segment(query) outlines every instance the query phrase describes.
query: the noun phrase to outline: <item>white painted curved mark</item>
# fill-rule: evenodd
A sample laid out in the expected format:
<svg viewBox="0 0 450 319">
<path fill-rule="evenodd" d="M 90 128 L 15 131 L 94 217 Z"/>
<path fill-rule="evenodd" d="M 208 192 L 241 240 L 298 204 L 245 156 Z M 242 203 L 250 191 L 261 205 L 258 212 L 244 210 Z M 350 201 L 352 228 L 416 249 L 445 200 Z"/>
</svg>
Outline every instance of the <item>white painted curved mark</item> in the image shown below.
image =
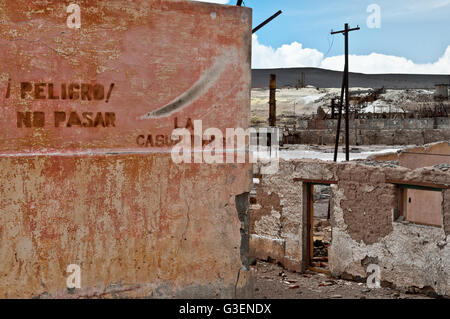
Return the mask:
<svg viewBox="0 0 450 319">
<path fill-rule="evenodd" d="M 198 99 L 212 87 L 219 79 L 225 70 L 227 59 L 225 54 L 215 60 L 217 61 L 209 68 L 191 88 L 166 105 L 153 111 L 141 116 L 140 119 L 150 119 L 167 117 L 191 104 Z"/>
</svg>

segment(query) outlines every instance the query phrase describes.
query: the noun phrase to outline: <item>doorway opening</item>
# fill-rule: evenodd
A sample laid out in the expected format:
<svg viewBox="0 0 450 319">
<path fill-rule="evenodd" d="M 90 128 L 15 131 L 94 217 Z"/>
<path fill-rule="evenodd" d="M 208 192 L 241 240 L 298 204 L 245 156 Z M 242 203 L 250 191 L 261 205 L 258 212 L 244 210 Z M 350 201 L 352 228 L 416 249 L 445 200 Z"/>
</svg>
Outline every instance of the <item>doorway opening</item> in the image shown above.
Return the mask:
<svg viewBox="0 0 450 319">
<path fill-rule="evenodd" d="M 307 242 L 306 267 L 313 271 L 329 274 L 328 249 L 332 241 L 332 235 L 330 219 L 331 205 L 331 183 L 314 182 L 316 183 L 305 183 L 307 188 L 307 199 L 308 203 L 307 208 Z"/>
</svg>

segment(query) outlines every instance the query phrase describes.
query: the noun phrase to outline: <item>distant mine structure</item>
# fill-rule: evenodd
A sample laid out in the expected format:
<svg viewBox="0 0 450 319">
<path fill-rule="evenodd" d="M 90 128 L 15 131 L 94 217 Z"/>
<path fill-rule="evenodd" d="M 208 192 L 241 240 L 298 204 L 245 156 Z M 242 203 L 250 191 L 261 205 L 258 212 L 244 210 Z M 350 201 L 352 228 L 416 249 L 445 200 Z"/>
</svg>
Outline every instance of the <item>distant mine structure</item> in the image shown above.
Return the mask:
<svg viewBox="0 0 450 319">
<path fill-rule="evenodd" d="M 354 88 L 349 92 L 348 125 L 348 139 L 350 144 L 357 145 L 400 145 L 425 144 L 450 139 L 450 108 L 448 96 L 449 84 L 436 84 L 434 90 L 428 89 L 389 89 L 385 87 L 375 88 Z M 267 126 L 280 128 L 283 132 L 282 144 L 308 144 L 331 145 L 345 142 L 346 126 L 339 124 L 339 112 L 343 119 L 347 119 L 347 112 L 341 100 L 344 96 L 328 89 L 316 88 L 308 84 L 305 73 L 299 73 L 295 87 L 283 88 L 295 90 L 304 89 L 316 89 L 324 95 L 314 102 L 304 102 L 311 108 L 312 103 L 313 113 L 298 113 L 295 108 L 296 101 L 292 100 L 294 112 L 289 114 L 279 110 L 280 106 L 277 102 L 277 93 L 281 88 L 275 71 L 270 77 L 270 94 Z M 256 118 L 254 123 L 258 126 L 260 122 Z M 286 98 L 281 98 L 282 103 L 286 104 Z"/>
<path fill-rule="evenodd" d="M 448 94 L 449 86 L 448 84 L 436 84 L 435 89 L 435 100 L 443 100 L 447 101 L 449 97 L 449 92 Z"/>
<path fill-rule="evenodd" d="M 357 119 L 387 118 L 392 119 L 419 118 L 426 118 L 445 117 L 450 115 L 450 108 L 448 102 L 448 84 L 436 84 L 433 98 L 429 99 L 423 98 L 418 100 L 414 108 L 405 108 L 400 105 L 391 105 L 394 109 L 393 111 L 389 106 L 388 111 L 378 112 L 375 109 L 375 104 L 372 112 L 363 112 L 366 109 L 376 101 L 379 100 L 381 95 L 386 92 L 386 88 L 371 89 L 368 93 L 361 95 L 354 95 L 349 97 L 350 107 L 349 111 L 350 118 Z M 334 119 L 336 115 L 336 109 L 339 104 L 339 98 L 333 98 L 329 106 L 329 110 L 327 118 Z M 322 113 L 318 110 L 317 117 L 322 118 Z M 398 108 L 402 108 L 402 112 L 397 111 Z"/>
</svg>

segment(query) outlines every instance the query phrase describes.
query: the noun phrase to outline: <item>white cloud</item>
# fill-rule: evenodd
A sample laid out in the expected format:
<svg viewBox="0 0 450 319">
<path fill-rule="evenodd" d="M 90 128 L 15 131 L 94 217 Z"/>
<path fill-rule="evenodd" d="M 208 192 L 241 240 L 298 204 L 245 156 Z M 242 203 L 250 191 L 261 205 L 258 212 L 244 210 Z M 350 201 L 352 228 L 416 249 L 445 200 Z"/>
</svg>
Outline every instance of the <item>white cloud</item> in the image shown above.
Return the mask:
<svg viewBox="0 0 450 319">
<path fill-rule="evenodd" d="M 297 66 L 297 67 L 318 66 L 323 59 L 323 54 L 315 49 L 302 48 L 302 43 L 294 42 L 289 45 L 284 45 L 276 49 L 276 50 L 271 47 L 266 46 L 259 43 L 256 35 L 253 35 L 253 40 L 252 42 L 253 46 L 252 65 L 256 68 L 277 68 Z"/>
<path fill-rule="evenodd" d="M 299 67 L 317 67 L 321 68 L 341 71 L 344 67 L 344 55 L 339 56 L 329 57 L 324 59 L 324 54 L 315 49 L 303 48 L 302 44 L 297 42 L 286 44 L 276 49 L 260 44 L 256 35 L 253 35 L 253 45 L 252 68 L 276 68 Z M 393 56 L 375 53 L 367 55 L 350 55 L 350 71 L 362 73 L 396 73 L 439 74 L 450 74 L 450 44 L 440 59 L 434 63 L 422 64 L 417 64 L 412 61 L 402 57 Z"/>
<path fill-rule="evenodd" d="M 372 53 L 369 55 L 364 55 L 360 56 L 356 55 L 350 55 L 350 71 L 364 73 L 399 73 L 434 74 L 446 74 L 450 73 L 450 46 L 448 46 L 442 57 L 433 63 L 421 64 L 416 64 L 411 60 L 401 57 Z M 322 61 L 321 66 L 323 68 L 335 70 L 342 70 L 344 66 L 344 56 L 329 57 Z"/>
</svg>

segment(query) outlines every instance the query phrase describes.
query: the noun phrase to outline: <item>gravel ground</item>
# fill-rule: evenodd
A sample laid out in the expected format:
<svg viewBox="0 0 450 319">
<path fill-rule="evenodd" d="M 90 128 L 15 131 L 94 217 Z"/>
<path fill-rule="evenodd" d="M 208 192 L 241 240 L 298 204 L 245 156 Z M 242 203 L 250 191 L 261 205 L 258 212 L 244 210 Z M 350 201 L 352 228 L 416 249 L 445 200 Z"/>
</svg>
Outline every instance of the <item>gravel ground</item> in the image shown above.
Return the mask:
<svg viewBox="0 0 450 319">
<path fill-rule="evenodd" d="M 258 261 L 255 267 L 256 277 L 254 296 L 255 299 L 431 299 L 427 296 L 422 294 L 413 294 L 401 292 L 390 288 L 369 289 L 365 283 L 361 283 L 331 278 L 324 274 L 308 271 L 303 274 L 290 272 L 277 265 L 261 261 Z"/>
</svg>

